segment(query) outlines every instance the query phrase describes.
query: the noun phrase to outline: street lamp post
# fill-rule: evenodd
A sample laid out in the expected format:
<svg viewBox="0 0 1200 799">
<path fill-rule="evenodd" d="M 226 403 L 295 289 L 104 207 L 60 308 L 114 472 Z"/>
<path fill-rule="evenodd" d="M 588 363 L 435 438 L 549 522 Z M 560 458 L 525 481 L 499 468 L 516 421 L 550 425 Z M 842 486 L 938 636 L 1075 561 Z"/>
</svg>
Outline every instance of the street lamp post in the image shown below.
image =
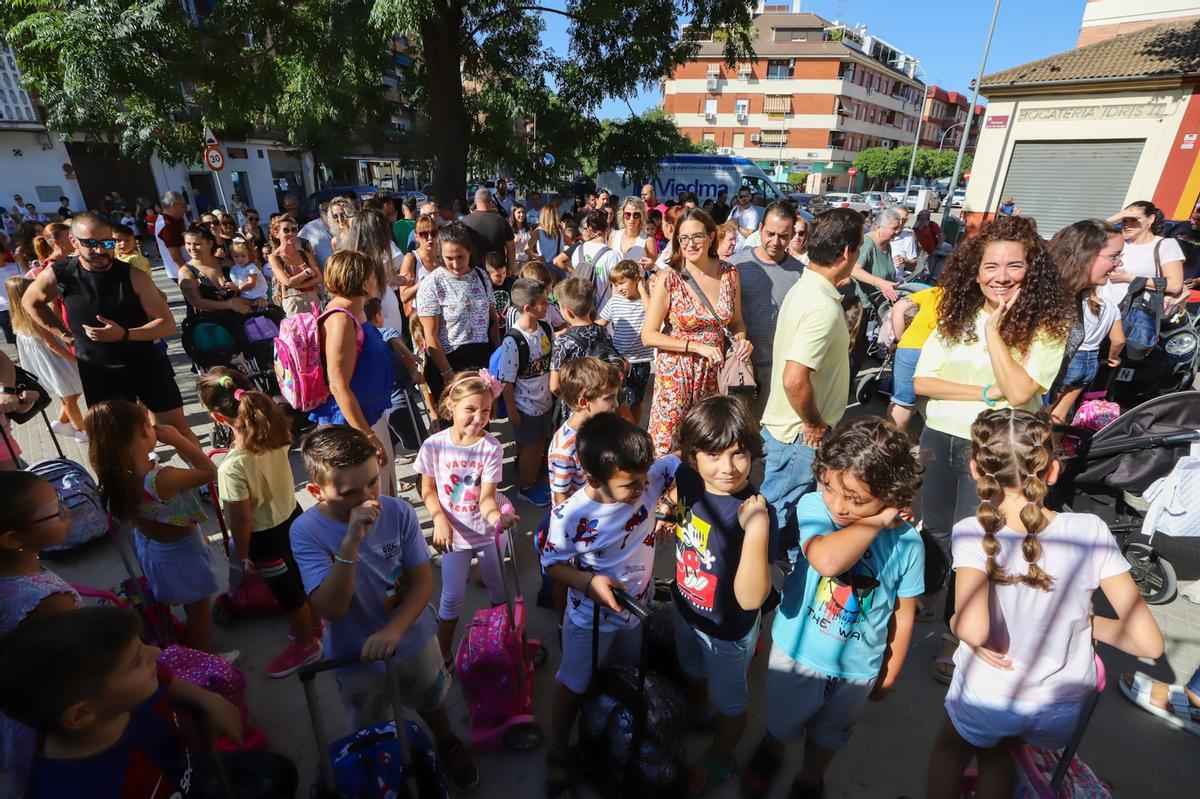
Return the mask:
<svg viewBox="0 0 1200 799">
<path fill-rule="evenodd" d="M 939 146 L 938 148 L 939 152 L 942 151 L 944 143 L 944 139 L 949 132 L 955 128 L 965 125 L 965 122 L 959 122 L 961 123 L 956 123 L 947 128 L 941 135 L 939 138 Z"/>
<path fill-rule="evenodd" d="M 927 92 L 927 87 L 922 93 L 922 98 L 917 110 L 918 123 L 914 139 L 910 161 L 910 166 L 907 179 L 905 185 L 905 192 L 911 186 L 915 165 L 915 160 L 919 144 L 920 136 L 923 120 L 923 114 Z"/>
<path fill-rule="evenodd" d="M 980 87 L 984 74 L 996 23 L 1002 0 L 996 0 L 987 38 L 977 78 L 974 84 L 972 97 L 965 122 L 967 132 L 969 131 L 977 102 Z M 948 190 L 947 196 L 952 198 L 955 192 L 969 136 L 964 133 L 958 151 L 956 161 Z M 947 202 L 943 209 L 942 228 L 946 227 L 951 214 L 952 203 Z M 960 225 L 959 235 L 962 232 Z"/>
</svg>

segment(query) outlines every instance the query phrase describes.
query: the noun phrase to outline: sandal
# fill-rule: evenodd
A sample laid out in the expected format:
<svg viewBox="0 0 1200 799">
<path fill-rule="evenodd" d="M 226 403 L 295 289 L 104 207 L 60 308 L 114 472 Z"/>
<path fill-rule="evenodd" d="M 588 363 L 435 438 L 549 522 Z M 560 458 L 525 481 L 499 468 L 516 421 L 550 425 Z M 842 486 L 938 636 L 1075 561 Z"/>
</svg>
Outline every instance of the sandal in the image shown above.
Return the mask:
<svg viewBox="0 0 1200 799">
<path fill-rule="evenodd" d="M 709 752 L 704 752 L 698 764 L 703 766 L 706 772 L 699 777 L 694 766 L 689 772 L 689 787 L 691 796 L 701 796 L 714 790 L 732 779 L 736 772 L 736 761 L 731 757 L 728 766 L 723 767 L 714 760 Z"/>
<path fill-rule="evenodd" d="M 545 762 L 547 774 L 544 781 L 546 799 L 561 799 L 565 796 L 571 798 L 574 794 L 574 786 L 570 776 L 570 756 L 557 756 L 547 751 Z M 551 771 L 558 771 L 568 775 L 564 778 L 555 779 L 548 775 Z"/>
<path fill-rule="evenodd" d="M 932 675 L 936 681 L 950 686 L 955 670 L 952 650 L 951 655 L 941 654 L 935 658 L 932 668 Z M 956 649 L 959 641 L 955 636 L 947 632 L 942 635 L 943 647 L 943 653 L 946 649 L 945 644 L 953 644 Z"/>
<path fill-rule="evenodd" d="M 782 758 L 769 750 L 764 739 L 758 746 L 749 760 L 743 773 L 741 782 L 743 794 L 749 799 L 760 799 L 768 793 L 782 765 Z"/>
<path fill-rule="evenodd" d="M 1169 708 L 1162 708 L 1152 703 L 1151 697 L 1155 681 L 1147 675 L 1139 673 L 1121 675 L 1119 682 L 1120 691 L 1129 699 L 1144 710 L 1174 726 L 1200 736 L 1200 708 L 1193 707 L 1189 701 L 1183 685 L 1167 685 L 1167 691 Z"/>
</svg>

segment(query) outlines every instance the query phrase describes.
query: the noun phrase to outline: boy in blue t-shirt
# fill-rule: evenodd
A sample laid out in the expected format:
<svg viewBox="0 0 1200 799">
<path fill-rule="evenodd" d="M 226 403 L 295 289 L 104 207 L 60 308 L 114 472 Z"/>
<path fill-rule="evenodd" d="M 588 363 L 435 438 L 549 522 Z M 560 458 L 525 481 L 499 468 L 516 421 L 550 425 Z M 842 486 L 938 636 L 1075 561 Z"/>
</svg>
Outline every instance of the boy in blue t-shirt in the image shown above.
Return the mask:
<svg viewBox="0 0 1200 799">
<path fill-rule="evenodd" d="M 813 468 L 820 491 L 807 494 L 796 504 L 803 558 L 784 583 L 778 614 L 772 629 L 773 642 L 766 687 L 766 735 L 743 773 L 743 792 L 750 797 L 761 797 L 769 791 L 788 743 L 804 735 L 806 757 L 790 796 L 823 796 L 823 776 L 837 751 L 848 742 L 867 699 L 881 700 L 890 692 L 900 672 L 911 638 L 917 598 L 924 590 L 924 551 L 919 533 L 905 520 L 920 484 L 921 468 L 912 452 L 912 439 L 879 417 L 865 417 L 840 425 L 818 451 Z"/>
<path fill-rule="evenodd" d="M 373 446 L 362 432 L 343 424 L 320 427 L 305 438 L 300 451 L 310 480 L 306 490 L 319 501 L 296 519 L 291 528 L 292 551 L 313 609 L 328 622 L 324 643 L 329 659 L 360 652 L 364 662 L 394 658 L 403 704 L 417 710 L 432 730 L 442 764 L 458 791 L 469 791 L 478 781 L 478 771 L 462 743 L 452 732 L 444 703 L 450 685 L 436 638 L 437 625 L 431 601 L 433 586 L 428 549 L 413 507 L 407 503 L 380 494 L 380 470 Z M 338 671 L 339 691 L 358 729 L 382 720 L 387 695 L 385 671 L 379 662 Z"/>
<path fill-rule="evenodd" d="M 654 560 L 656 506 L 673 481 L 680 460 L 671 454 L 655 460 L 649 433 L 614 413 L 599 413 L 582 424 L 577 433 L 577 454 L 588 481 L 586 486 L 552 509 L 546 539 L 541 542 L 541 563 L 551 578 L 569 587 L 567 609 L 562 634 L 562 655 L 553 702 L 551 742 L 547 754 L 546 794 L 555 797 L 570 790 L 568 747 L 572 725 L 591 679 L 592 639 L 595 603 L 601 608 L 597 662 L 602 666 L 613 660 L 636 662 L 642 638 L 638 619 L 619 605 L 612 590 L 621 587 L 635 599 L 644 602 L 651 591 Z"/>
</svg>

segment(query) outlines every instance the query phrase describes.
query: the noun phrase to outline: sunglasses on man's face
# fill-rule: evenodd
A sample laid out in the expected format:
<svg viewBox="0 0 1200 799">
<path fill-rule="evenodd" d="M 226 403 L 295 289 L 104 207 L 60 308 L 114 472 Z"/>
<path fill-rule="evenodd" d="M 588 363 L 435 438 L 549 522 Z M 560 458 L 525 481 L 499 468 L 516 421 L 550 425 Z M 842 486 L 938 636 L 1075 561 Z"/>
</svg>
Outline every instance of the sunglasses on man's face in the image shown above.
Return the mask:
<svg viewBox="0 0 1200 799">
<path fill-rule="evenodd" d="M 92 238 L 79 238 L 77 240 L 81 246 L 94 250 L 97 249 L 111 250 L 115 249 L 117 243 L 115 238 L 100 239 Z"/>
<path fill-rule="evenodd" d="M 247 222 L 252 223 L 256 223 L 259 221 L 259 217 L 255 216 L 248 216 L 247 218 Z"/>
</svg>

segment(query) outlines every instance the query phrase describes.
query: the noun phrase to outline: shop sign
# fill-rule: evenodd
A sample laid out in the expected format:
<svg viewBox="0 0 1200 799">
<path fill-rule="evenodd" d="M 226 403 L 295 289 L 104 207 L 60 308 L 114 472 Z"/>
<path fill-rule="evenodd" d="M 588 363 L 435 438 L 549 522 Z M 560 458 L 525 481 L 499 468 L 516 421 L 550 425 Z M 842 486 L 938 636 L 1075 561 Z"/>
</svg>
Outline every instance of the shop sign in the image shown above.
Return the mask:
<svg viewBox="0 0 1200 799">
<path fill-rule="evenodd" d="M 1198 134 L 1194 133 L 1184 134 L 1183 140 L 1180 146 L 1180 150 L 1190 150 L 1194 149 L 1197 140 Z"/>
<path fill-rule="evenodd" d="M 985 128 L 990 129 L 1003 129 L 1008 126 L 1010 117 L 1007 115 L 994 115 L 992 116 L 988 116 L 985 121 Z"/>
<path fill-rule="evenodd" d="M 1022 109 L 1018 118 L 1022 121 L 1085 121 L 1156 118 L 1166 115 L 1168 107 L 1166 103 L 1146 103 L 1142 104 L 1056 106 Z"/>
</svg>

